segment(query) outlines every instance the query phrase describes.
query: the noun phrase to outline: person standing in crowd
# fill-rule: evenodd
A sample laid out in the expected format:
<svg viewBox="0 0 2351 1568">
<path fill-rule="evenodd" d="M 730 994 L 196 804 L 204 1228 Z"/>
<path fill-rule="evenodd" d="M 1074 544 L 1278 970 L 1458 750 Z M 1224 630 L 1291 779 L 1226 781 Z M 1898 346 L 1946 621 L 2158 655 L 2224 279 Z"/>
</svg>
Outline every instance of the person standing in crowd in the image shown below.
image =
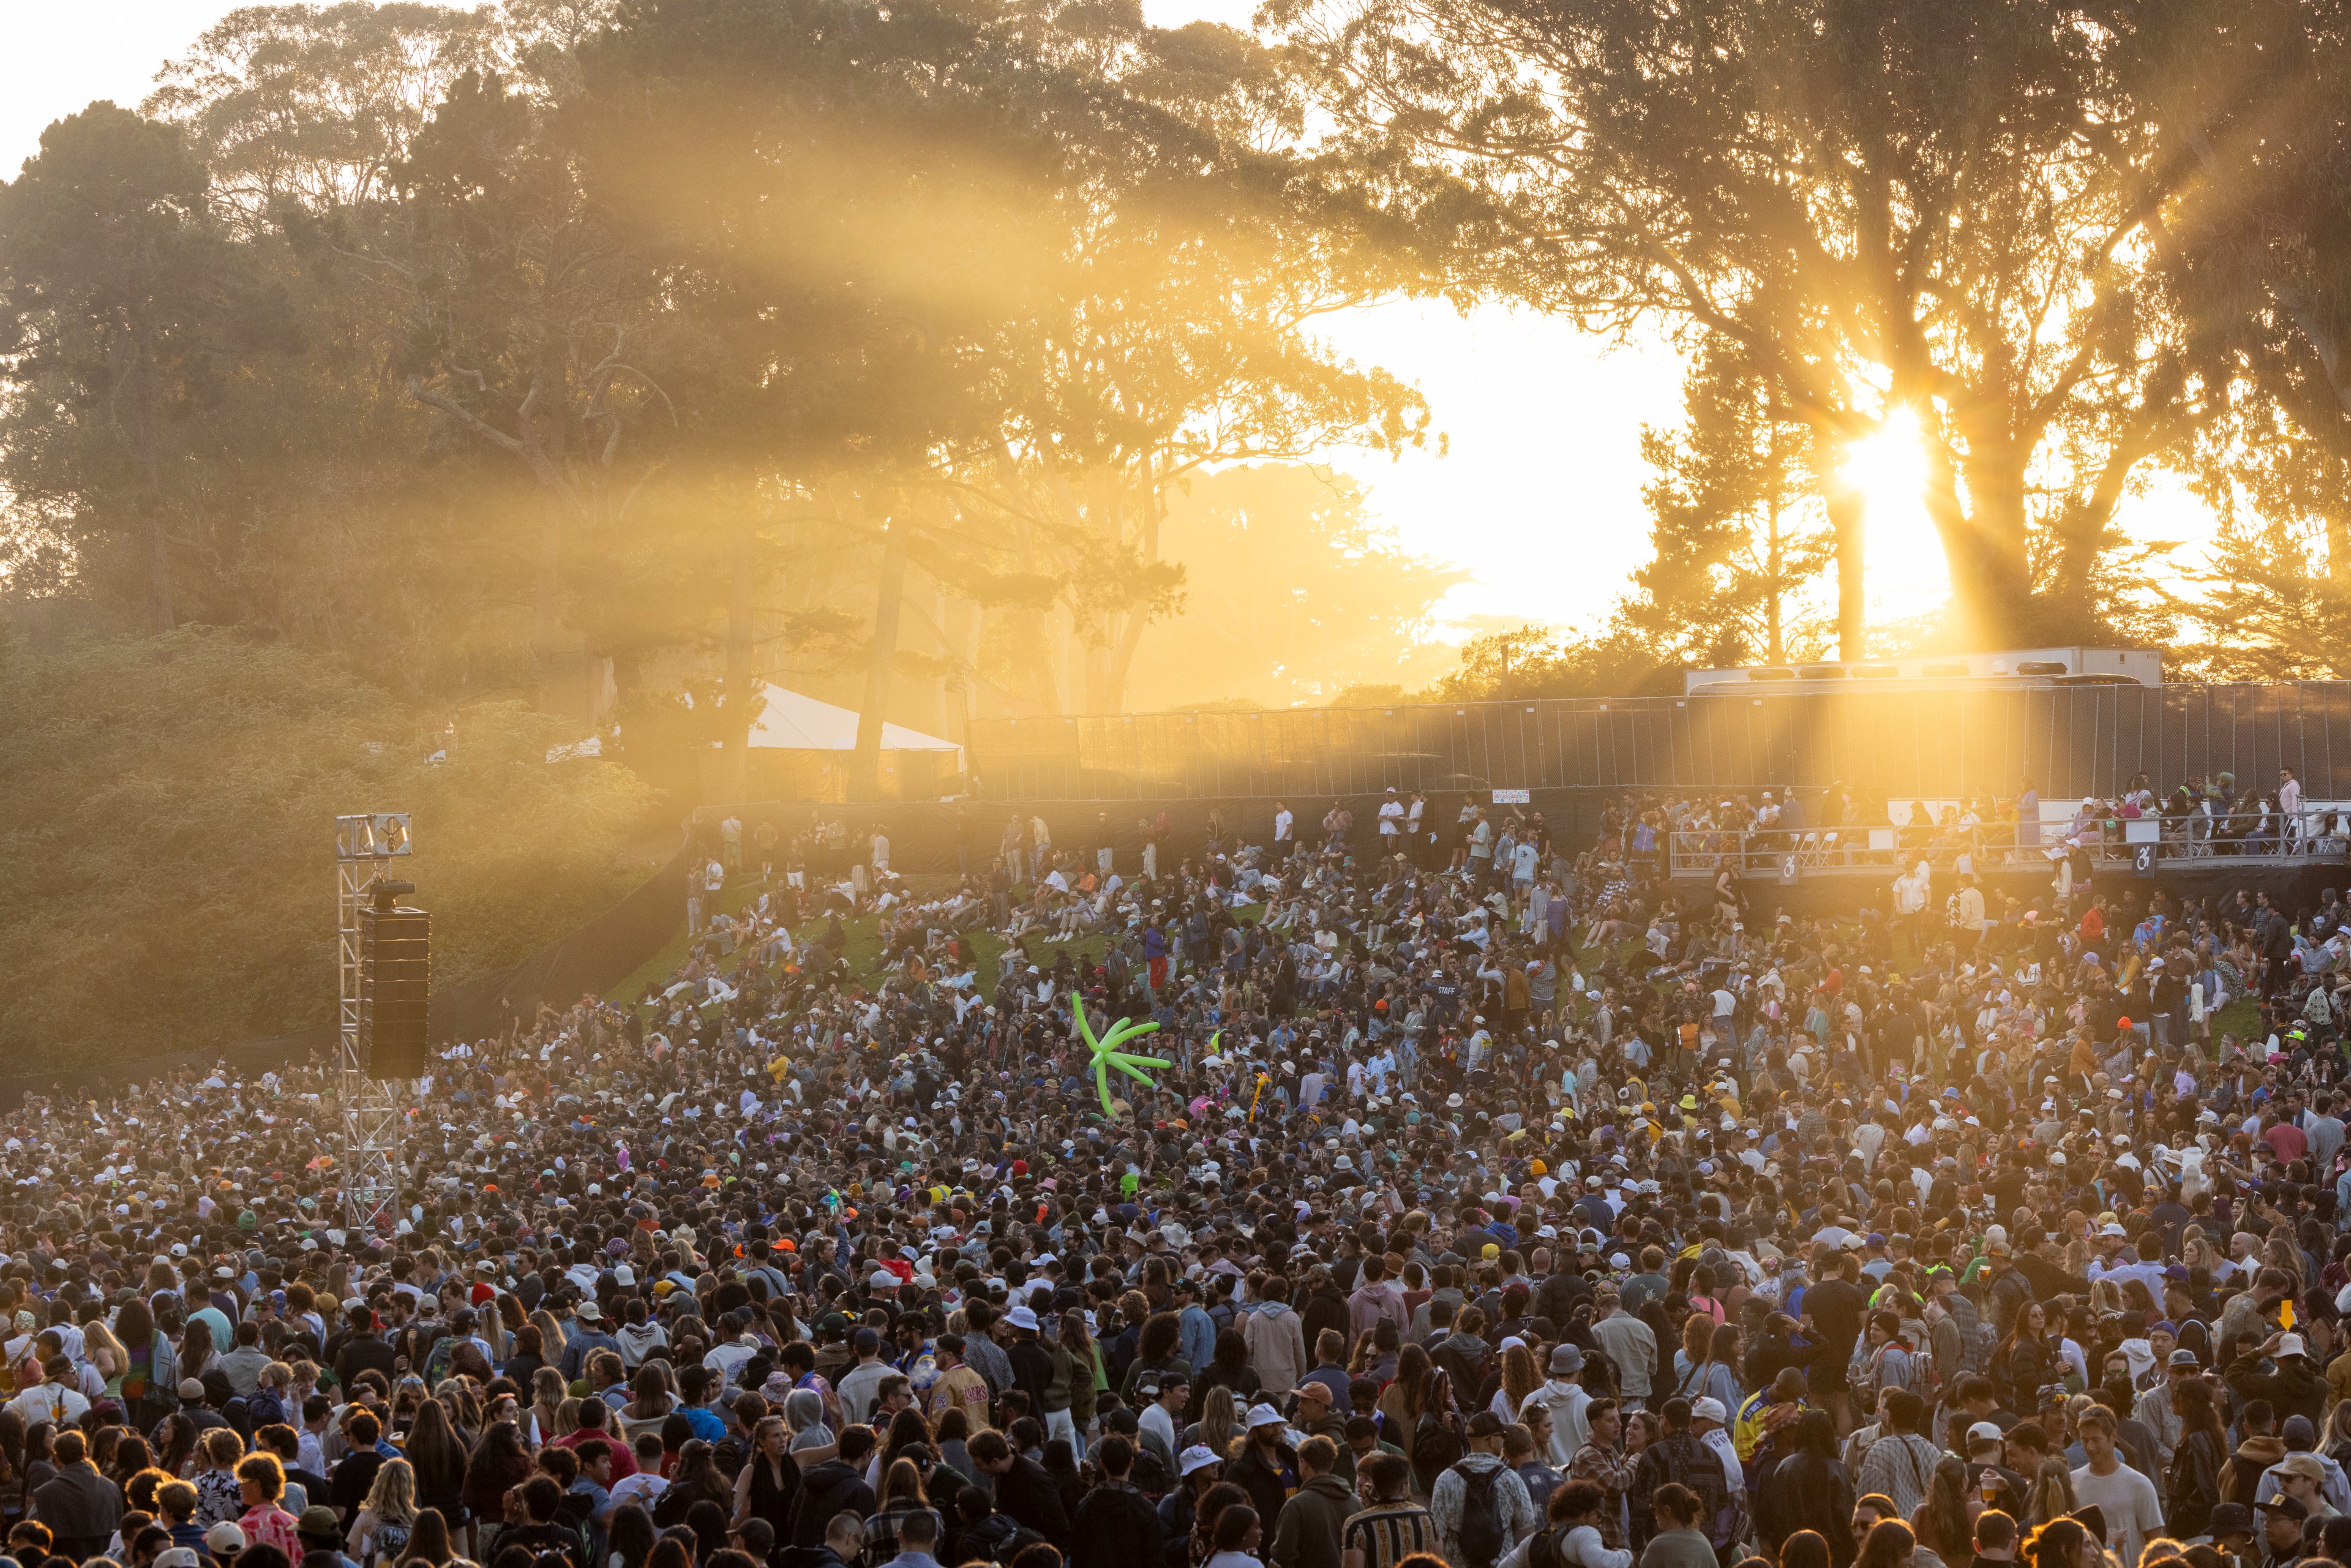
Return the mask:
<svg viewBox="0 0 2351 1568">
<path fill-rule="evenodd" d="M 589 998 L 436 1047 L 402 1138 L 397 1207 L 360 1214 L 328 1128 L 335 1076 L 314 1065 L 168 1067 L 1 1111 L 0 1334 L 13 1385 L 0 1425 L 0 1496 L 26 1555 L 97 1556 L 135 1511 L 176 1551 L 293 1555 L 336 1535 L 359 1567 L 520 1551 L 598 1568 L 695 1568 L 729 1540 L 837 1568 L 1010 1561 L 1044 1544 L 1095 1565 L 1386 1568 L 1431 1550 L 1469 1568 L 1608 1568 L 1767 1551 L 1798 1568 L 2017 1552 L 2014 1521 L 2077 1553 L 2259 1533 L 2281 1562 L 2305 1556 L 2300 1526 L 2347 1500 L 2351 1176 L 2340 1120 L 2351 950 L 2339 895 L 2136 880 L 2011 901 L 1982 829 L 2011 806 L 1917 808 L 1896 852 L 1981 898 L 1903 915 L 1707 897 L 1715 866 L 1678 880 L 1665 848 L 1877 824 L 1883 803 L 1773 790 L 1604 801 L 1573 835 L 1465 803 L 1458 865 L 1416 855 L 1415 805 L 1386 790 L 1368 836 L 1332 801 L 1322 832 L 1268 839 L 1258 806 L 1209 801 L 1215 846 L 1136 864 L 1060 852 L 1031 808 L 968 879 L 898 864 L 860 894 L 839 822 L 783 851 L 833 868 L 720 916 L 726 851 L 690 856 L 705 903 L 677 967 L 631 998 Z M 1151 1032 L 1106 1117 L 1086 1044 L 1124 1017 Z M 2153 781 L 2096 804 L 2076 838 L 2159 809 Z"/>
</svg>

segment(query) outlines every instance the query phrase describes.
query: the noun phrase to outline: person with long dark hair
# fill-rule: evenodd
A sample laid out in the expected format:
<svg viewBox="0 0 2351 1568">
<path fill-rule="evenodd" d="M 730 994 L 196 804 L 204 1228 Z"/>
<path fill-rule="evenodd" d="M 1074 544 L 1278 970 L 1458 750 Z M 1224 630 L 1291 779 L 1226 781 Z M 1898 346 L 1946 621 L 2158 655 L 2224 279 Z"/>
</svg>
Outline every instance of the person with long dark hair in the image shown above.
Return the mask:
<svg viewBox="0 0 2351 1568">
<path fill-rule="evenodd" d="M 731 1514 L 734 1502 L 733 1489 L 716 1465 L 713 1446 L 705 1441 L 696 1439 L 686 1442 L 679 1452 L 677 1467 L 670 1484 L 653 1507 L 654 1521 L 664 1528 L 687 1522 L 687 1514 L 696 1502 L 709 1501 L 719 1505 Z"/>
<path fill-rule="evenodd" d="M 768 1415 L 759 1419 L 753 1430 L 749 1453 L 736 1478 L 733 1524 L 738 1529 L 751 1519 L 764 1519 L 774 1528 L 777 1541 L 788 1540 L 793 1509 L 799 1489 L 799 1469 L 789 1451 L 790 1433 L 781 1415 Z"/>
<path fill-rule="evenodd" d="M 499 1520 L 507 1493 L 530 1476 L 531 1460 L 524 1447 L 519 1426 L 511 1419 L 492 1422 L 467 1458 L 460 1496 L 479 1544 L 483 1521 Z"/>
<path fill-rule="evenodd" d="M 1752 1479 L 1750 1493 L 1758 1499 L 1756 1525 L 1766 1540 L 1775 1543 L 1805 1530 L 1817 1533 L 1828 1546 L 1834 1568 L 1846 1568 L 1857 1552 L 1851 1529 L 1855 1493 L 1851 1480 L 1836 1457 L 1834 1420 L 1826 1411 L 1804 1411 L 1795 1419 L 1792 1452 L 1767 1475 Z"/>
<path fill-rule="evenodd" d="M 455 1540 L 465 1542 L 466 1555 L 471 1556 L 473 1535 L 463 1498 L 469 1459 L 465 1446 L 439 1398 L 426 1398 L 419 1404 L 402 1451 L 415 1473 L 418 1509 L 438 1514 Z"/>
<path fill-rule="evenodd" d="M 2070 1516 L 2061 1516 L 2042 1523 L 2020 1546 L 2019 1556 L 2029 1568 L 2095 1568 L 2105 1560 L 2099 1539 L 2080 1521 Z"/>
<path fill-rule="evenodd" d="M 2064 1367 L 2059 1353 L 2048 1337 L 2046 1311 L 2040 1301 L 2029 1301 L 2020 1306 L 2007 1335 L 1995 1349 L 1989 1370 L 2007 1408 L 2028 1414 L 2041 1408 L 2040 1388 L 2059 1379 Z"/>
<path fill-rule="evenodd" d="M 606 1563 L 598 1568 L 645 1568 L 660 1536 L 648 1511 L 632 1501 L 615 1507 L 609 1520 Z"/>
<path fill-rule="evenodd" d="M 2170 1408 L 2180 1420 L 2180 1432 L 2166 1478 L 2165 1524 L 2168 1534 L 2185 1541 L 2209 1532 L 2211 1509 L 2220 1500 L 2222 1476 L 2231 1452 L 2210 1385 L 2200 1379 L 2191 1378 L 2169 1385 Z"/>
<path fill-rule="evenodd" d="M 1421 1415 L 1426 1410 L 1433 1368 L 1426 1350 L 1418 1343 L 1405 1344 L 1398 1355 L 1395 1375 L 1378 1399 L 1376 1408 L 1383 1424 L 1384 1439 L 1396 1445 L 1409 1463 L 1413 1460 L 1415 1441 Z"/>
</svg>

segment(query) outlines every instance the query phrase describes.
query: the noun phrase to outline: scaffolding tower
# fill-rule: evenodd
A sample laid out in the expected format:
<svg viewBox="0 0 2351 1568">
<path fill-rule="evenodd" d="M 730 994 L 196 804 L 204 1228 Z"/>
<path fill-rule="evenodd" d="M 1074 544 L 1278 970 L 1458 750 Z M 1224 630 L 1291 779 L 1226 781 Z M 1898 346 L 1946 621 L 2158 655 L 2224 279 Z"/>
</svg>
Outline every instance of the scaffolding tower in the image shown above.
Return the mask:
<svg viewBox="0 0 2351 1568">
<path fill-rule="evenodd" d="M 363 1043 L 361 913 L 394 856 L 410 853 L 407 815 L 401 813 L 338 817 L 337 843 L 339 1013 L 336 1098 L 340 1118 L 340 1160 L 345 1225 L 354 1237 L 389 1234 L 396 1223 L 401 1183 L 401 1134 L 410 1095 L 408 1084 L 372 1076 Z"/>
</svg>

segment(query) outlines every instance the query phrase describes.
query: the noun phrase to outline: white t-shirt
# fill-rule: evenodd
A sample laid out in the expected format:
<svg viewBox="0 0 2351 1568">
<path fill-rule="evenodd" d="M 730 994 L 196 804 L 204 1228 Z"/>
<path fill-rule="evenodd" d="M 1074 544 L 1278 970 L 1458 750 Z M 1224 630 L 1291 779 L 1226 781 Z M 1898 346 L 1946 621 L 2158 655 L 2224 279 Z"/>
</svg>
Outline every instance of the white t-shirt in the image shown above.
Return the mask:
<svg viewBox="0 0 2351 1568">
<path fill-rule="evenodd" d="M 65 1385 L 45 1383 L 25 1390 L 9 1402 L 6 1408 L 16 1410 L 27 1427 L 41 1421 L 49 1421 L 60 1427 L 78 1422 L 90 1408 L 89 1398 Z"/>
<path fill-rule="evenodd" d="M 2162 1513 L 2152 1481 L 2119 1461 L 2113 1475 L 2096 1477 L 2087 1464 L 2071 1472 L 2077 1502 L 2083 1506 L 2096 1505 L 2102 1511 L 2107 1526 L 2106 1544 L 2113 1548 L 2121 1561 L 2136 1564 L 2146 1540 L 2165 1531 Z"/>
<path fill-rule="evenodd" d="M 1384 837 L 1398 836 L 1405 812 L 1401 802 L 1390 798 L 1380 806 L 1378 812 L 1380 832 Z"/>
<path fill-rule="evenodd" d="M 1294 821 L 1293 814 L 1286 809 L 1277 812 L 1274 821 L 1274 839 L 1277 842 L 1287 841 L 1290 837 Z"/>
<path fill-rule="evenodd" d="M 641 1499 L 647 1509 L 667 1490 L 669 1482 L 653 1472 L 639 1471 L 614 1483 L 610 1490 L 611 1500 L 616 1507 Z"/>
</svg>

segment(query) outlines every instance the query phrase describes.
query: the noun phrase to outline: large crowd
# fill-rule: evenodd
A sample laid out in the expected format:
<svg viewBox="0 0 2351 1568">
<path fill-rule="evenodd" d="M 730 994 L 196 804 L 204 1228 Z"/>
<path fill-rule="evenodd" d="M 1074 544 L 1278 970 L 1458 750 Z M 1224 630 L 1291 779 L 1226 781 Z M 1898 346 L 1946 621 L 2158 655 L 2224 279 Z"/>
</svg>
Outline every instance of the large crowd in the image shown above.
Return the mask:
<svg viewBox="0 0 2351 1568">
<path fill-rule="evenodd" d="M 1626 797 L 1573 844 L 1529 810 L 1394 794 L 1360 822 L 1345 806 L 1210 818 L 1207 840 L 1014 815 L 958 877 L 901 875 L 881 834 L 794 839 L 715 823 L 683 967 L 626 1005 L 590 998 L 440 1054 L 405 1125 L 402 1195 L 381 1227 L 349 1223 L 334 1141 L 336 1079 L 321 1068 L 138 1077 L 84 1104 L 33 1099 L 6 1120 L 0 1298 L 12 1394 L 0 1414 L 0 1499 L 9 1561 L 174 1568 L 1983 1568 L 2351 1563 L 2351 1236 L 2341 1047 L 2351 972 L 2337 895 L 2287 908 L 2248 888 L 2185 898 L 2155 883 L 2063 883 L 2044 898 L 1913 902 L 1873 887 L 1857 919 L 1792 915 L 1733 875 L 1676 882 L 1656 848 L 1690 803 Z M 1102 1113 L 1073 1001 L 1092 1019 L 1155 1021 L 1134 1049 L 1166 1059 Z"/>
</svg>

